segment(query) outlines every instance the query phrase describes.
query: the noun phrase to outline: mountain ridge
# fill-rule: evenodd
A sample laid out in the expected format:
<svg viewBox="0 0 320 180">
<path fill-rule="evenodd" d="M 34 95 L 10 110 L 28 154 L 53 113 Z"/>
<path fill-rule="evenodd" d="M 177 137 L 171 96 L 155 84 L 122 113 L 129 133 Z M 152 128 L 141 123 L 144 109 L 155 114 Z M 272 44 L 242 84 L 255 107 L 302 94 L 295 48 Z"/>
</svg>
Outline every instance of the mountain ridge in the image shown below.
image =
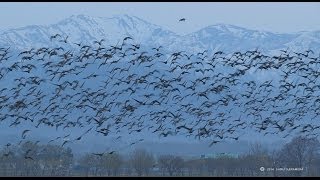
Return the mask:
<svg viewBox="0 0 320 180">
<path fill-rule="evenodd" d="M 117 15 L 110 17 L 93 17 L 81 14 L 71 16 L 54 24 L 48 25 L 31 25 L 23 27 L 10 29 L 5 31 L 0 31 L 0 46 L 14 46 L 20 49 L 28 48 L 32 46 L 40 47 L 50 44 L 50 36 L 54 34 L 59 33 L 65 36 L 69 36 L 70 41 L 75 42 L 80 42 L 91 43 L 95 40 L 106 39 L 108 43 L 115 44 L 121 40 L 124 36 L 132 36 L 136 42 L 150 46 L 157 46 L 161 45 L 171 50 L 185 50 L 194 52 L 206 49 L 210 51 L 216 51 L 220 50 L 229 51 L 249 50 L 258 47 L 265 51 L 276 50 L 287 48 L 295 50 L 316 49 L 320 46 L 320 31 L 309 31 L 293 33 L 276 33 L 265 31 L 253 30 L 229 24 L 220 23 L 207 26 L 197 31 L 184 35 L 180 35 L 163 27 L 149 22 L 135 16 L 130 16 L 126 14 L 122 15 Z"/>
</svg>

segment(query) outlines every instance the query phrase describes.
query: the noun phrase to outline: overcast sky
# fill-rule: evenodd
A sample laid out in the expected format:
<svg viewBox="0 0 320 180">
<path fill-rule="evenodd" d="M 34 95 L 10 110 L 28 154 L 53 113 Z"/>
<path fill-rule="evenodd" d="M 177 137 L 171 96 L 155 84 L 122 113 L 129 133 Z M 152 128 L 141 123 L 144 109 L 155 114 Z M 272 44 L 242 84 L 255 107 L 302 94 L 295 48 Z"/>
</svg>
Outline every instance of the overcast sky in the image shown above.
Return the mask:
<svg viewBox="0 0 320 180">
<path fill-rule="evenodd" d="M 72 15 L 82 14 L 101 17 L 110 17 L 117 14 L 123 14 L 134 15 L 158 25 L 164 26 L 177 33 L 182 34 L 193 32 L 209 25 L 220 23 L 232 24 L 252 29 L 264 30 L 276 32 L 290 32 L 305 31 L 320 30 L 320 3 L 292 3 L 278 3 L 266 2 L 262 3 L 246 2 L 237 3 L 231 2 L 185 2 L 181 3 L 177 2 L 173 3 L 167 2 L 113 2 L 97 2 L 93 3 L 79 2 L 74 3 L 60 2 L 38 2 L 34 3 L 28 2 L 20 2 L 11 3 L 7 2 L 5 3 L 0 3 L 0 26 L 2 30 L 30 25 L 43 25 L 56 23 L 59 21 Z M 184 23 L 177 23 L 178 19 L 183 17 L 188 20 Z"/>
</svg>

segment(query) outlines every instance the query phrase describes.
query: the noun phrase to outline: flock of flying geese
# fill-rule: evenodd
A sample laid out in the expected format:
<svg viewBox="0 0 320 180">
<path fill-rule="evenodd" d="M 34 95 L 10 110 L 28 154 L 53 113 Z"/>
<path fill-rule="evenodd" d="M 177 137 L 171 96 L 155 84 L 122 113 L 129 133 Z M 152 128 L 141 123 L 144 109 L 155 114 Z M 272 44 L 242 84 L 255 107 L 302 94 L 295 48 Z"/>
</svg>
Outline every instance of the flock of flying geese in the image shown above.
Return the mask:
<svg viewBox="0 0 320 180">
<path fill-rule="evenodd" d="M 286 137 L 295 132 L 316 135 L 320 125 L 316 124 L 320 113 L 320 85 L 319 81 L 320 71 L 320 58 L 311 50 L 303 52 L 293 52 L 288 50 L 283 50 L 277 55 L 266 55 L 256 50 L 226 54 L 220 51 L 210 53 L 206 50 L 202 52 L 192 54 L 184 51 L 170 53 L 161 46 L 150 48 L 135 43 L 133 38 L 129 36 L 124 38 L 121 44 L 111 45 L 104 45 L 106 40 L 95 41 L 90 45 L 82 43 L 71 43 L 67 36 L 56 34 L 49 39 L 62 45 L 57 47 L 32 48 L 17 54 L 10 53 L 10 47 L 0 48 L 0 121 L 9 121 L 11 128 L 27 122 L 32 124 L 37 128 L 47 126 L 62 130 L 76 128 L 82 128 L 86 131 L 80 136 L 74 139 L 64 140 L 61 146 L 80 140 L 91 131 L 106 137 L 111 134 L 117 134 L 119 139 L 125 133 L 129 134 L 150 132 L 163 137 L 178 135 L 211 139 L 211 145 L 226 139 L 238 140 L 241 135 L 249 129 L 265 134 L 279 134 Z M 268 75 L 267 80 L 256 77 L 265 74 L 275 72 L 275 76 Z M 22 132 L 22 140 L 26 137 L 31 130 L 27 129 Z M 70 134 L 49 141 L 49 143 L 71 136 Z M 67 49 L 63 44 L 75 44 Z"/>
</svg>

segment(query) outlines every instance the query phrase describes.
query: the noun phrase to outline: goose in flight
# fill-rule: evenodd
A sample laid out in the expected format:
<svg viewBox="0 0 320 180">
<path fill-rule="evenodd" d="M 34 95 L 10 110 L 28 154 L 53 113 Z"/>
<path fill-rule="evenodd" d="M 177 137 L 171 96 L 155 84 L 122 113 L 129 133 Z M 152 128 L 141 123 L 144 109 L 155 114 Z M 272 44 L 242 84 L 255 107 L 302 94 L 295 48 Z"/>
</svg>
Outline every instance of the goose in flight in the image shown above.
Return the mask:
<svg viewBox="0 0 320 180">
<path fill-rule="evenodd" d="M 22 134 L 22 138 L 25 139 L 26 137 L 26 133 L 30 131 L 32 130 L 30 130 L 26 129 L 28 130 L 24 130 Z"/>
<path fill-rule="evenodd" d="M 67 40 L 69 37 L 70 36 L 66 36 L 63 40 L 60 40 L 60 42 L 68 43 Z"/>
<path fill-rule="evenodd" d="M 53 39 L 54 39 L 58 37 L 58 36 L 61 37 L 61 35 L 59 34 L 54 34 L 56 35 L 52 35 L 50 38 L 51 42 L 52 40 Z"/>
</svg>

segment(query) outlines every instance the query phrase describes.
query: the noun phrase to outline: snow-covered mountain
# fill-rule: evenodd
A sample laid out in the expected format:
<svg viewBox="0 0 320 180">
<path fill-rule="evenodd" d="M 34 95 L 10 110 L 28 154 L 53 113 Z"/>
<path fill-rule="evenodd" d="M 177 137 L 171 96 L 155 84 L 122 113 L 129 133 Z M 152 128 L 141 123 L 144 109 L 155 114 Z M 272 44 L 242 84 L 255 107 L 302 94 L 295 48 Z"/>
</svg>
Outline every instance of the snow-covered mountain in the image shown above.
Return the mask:
<svg viewBox="0 0 320 180">
<path fill-rule="evenodd" d="M 284 48 L 286 43 L 290 42 L 299 35 L 292 34 L 277 34 L 268 32 L 251 30 L 231 25 L 219 24 L 215 25 L 209 26 L 198 31 L 194 33 L 190 34 L 185 37 L 186 41 L 184 42 L 198 42 L 204 48 L 211 49 L 215 49 L 227 51 L 231 50 L 232 51 L 237 51 L 255 48 L 259 47 L 260 48 L 266 50 L 273 49 Z"/>
<path fill-rule="evenodd" d="M 50 36 L 58 33 L 65 36 L 69 36 L 69 41 L 76 43 L 82 42 L 85 43 L 91 43 L 95 40 L 105 39 L 110 43 L 116 43 L 121 40 L 126 36 L 132 36 L 137 42 L 145 44 L 159 43 L 163 43 L 168 40 L 173 42 L 173 38 L 179 38 L 176 34 L 170 31 L 164 29 L 159 26 L 149 23 L 139 18 L 126 15 L 119 15 L 111 18 L 93 17 L 82 15 L 72 16 L 55 24 L 48 26 L 29 26 L 10 30 L 3 32 L 0 36 L 1 45 L 9 46 L 13 45 L 18 48 L 39 47 L 54 43 L 50 41 Z"/>
<path fill-rule="evenodd" d="M 231 25 L 221 24 L 212 25 L 187 35 L 181 36 L 169 30 L 157 25 L 151 23 L 134 16 L 122 15 L 118 15 L 111 17 L 92 17 L 84 15 L 74 15 L 55 24 L 47 26 L 29 26 L 8 30 L 0 33 L 0 46 L 13 46 L 20 49 L 32 47 L 38 47 L 47 46 L 54 43 L 50 41 L 50 36 L 58 33 L 68 37 L 70 41 L 76 43 L 82 42 L 87 43 L 91 43 L 95 40 L 106 39 L 108 43 L 115 44 L 127 36 L 134 37 L 135 42 L 150 46 L 157 46 L 161 45 L 171 50 L 180 50 L 197 51 L 205 49 L 210 51 L 221 50 L 228 52 L 257 48 L 268 51 L 281 49 L 289 47 L 290 49 L 295 50 L 320 49 L 320 31 L 291 33 L 292 34 L 282 34 L 263 31 L 251 30 L 244 28 Z"/>
</svg>

